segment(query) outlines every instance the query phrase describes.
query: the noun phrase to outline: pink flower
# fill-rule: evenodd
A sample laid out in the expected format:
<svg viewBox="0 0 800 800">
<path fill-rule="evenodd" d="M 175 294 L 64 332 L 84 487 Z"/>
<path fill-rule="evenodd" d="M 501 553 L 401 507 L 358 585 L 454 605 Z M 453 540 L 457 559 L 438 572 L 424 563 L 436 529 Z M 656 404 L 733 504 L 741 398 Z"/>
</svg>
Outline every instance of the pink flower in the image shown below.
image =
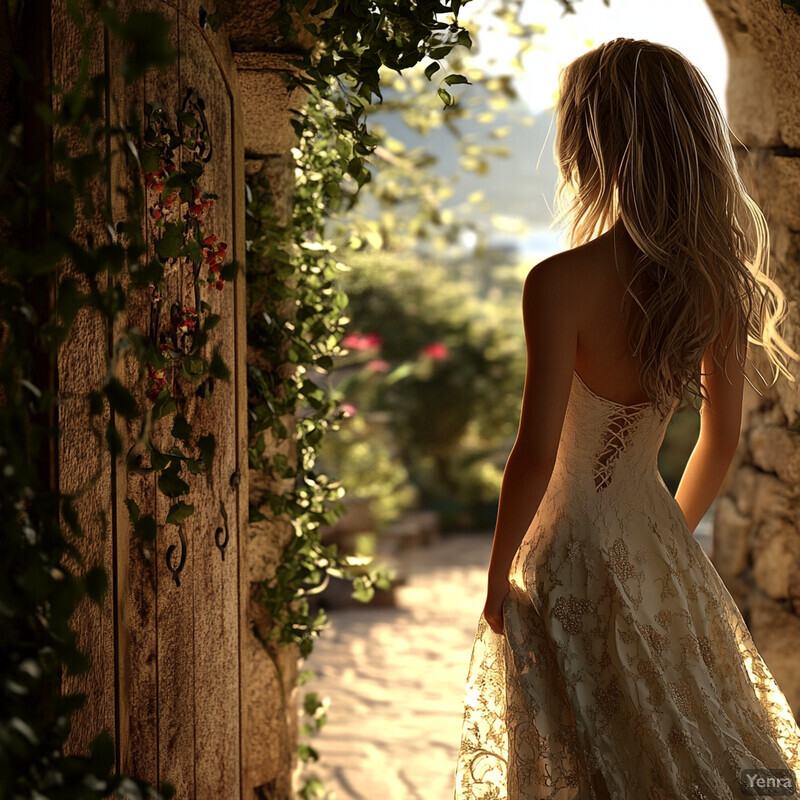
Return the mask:
<svg viewBox="0 0 800 800">
<path fill-rule="evenodd" d="M 390 367 L 390 363 L 388 361 L 381 359 L 373 359 L 366 363 L 366 367 L 367 369 L 373 372 L 379 372 L 383 373 L 388 371 Z"/>
<path fill-rule="evenodd" d="M 367 350 L 379 347 L 382 343 L 382 339 L 377 333 L 371 332 L 366 334 L 352 333 L 345 336 L 342 342 L 345 348 L 353 350 Z"/>
<path fill-rule="evenodd" d="M 431 358 L 434 360 L 442 360 L 447 358 L 449 351 L 448 346 L 441 342 L 434 342 L 427 345 L 421 350 L 422 354 Z"/>
<path fill-rule="evenodd" d="M 342 412 L 345 417 L 350 417 L 354 416 L 357 410 L 353 404 L 349 403 L 344 403 L 339 406 L 339 410 Z"/>
</svg>

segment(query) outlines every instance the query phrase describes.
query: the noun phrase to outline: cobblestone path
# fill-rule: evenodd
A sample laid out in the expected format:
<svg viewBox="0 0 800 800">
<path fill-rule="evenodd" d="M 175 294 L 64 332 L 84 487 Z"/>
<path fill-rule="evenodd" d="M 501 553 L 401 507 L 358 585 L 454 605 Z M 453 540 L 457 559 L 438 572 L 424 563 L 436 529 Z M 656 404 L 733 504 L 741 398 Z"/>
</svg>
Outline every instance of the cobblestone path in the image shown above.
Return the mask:
<svg viewBox="0 0 800 800">
<path fill-rule="evenodd" d="M 320 761 L 305 768 L 303 775 L 315 774 L 323 781 L 330 800 L 452 800 L 453 776 L 463 714 L 462 699 L 471 646 L 485 597 L 486 571 L 491 550 L 491 534 L 459 534 L 445 536 L 434 544 L 403 553 L 393 561 L 408 581 L 397 589 L 398 608 L 369 607 L 329 611 L 330 623 L 303 666 L 314 670 L 317 675 L 300 688 L 300 700 L 306 690 L 331 698 L 325 726 L 308 741 L 320 752 Z M 708 553 L 710 545 L 710 513 L 695 532 Z"/>
</svg>

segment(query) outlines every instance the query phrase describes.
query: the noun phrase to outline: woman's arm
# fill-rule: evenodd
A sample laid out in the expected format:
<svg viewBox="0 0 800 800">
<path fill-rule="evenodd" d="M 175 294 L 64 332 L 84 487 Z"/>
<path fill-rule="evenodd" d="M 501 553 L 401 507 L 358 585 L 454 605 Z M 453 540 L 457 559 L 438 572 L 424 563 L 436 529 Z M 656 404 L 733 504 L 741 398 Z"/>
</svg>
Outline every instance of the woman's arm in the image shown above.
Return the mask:
<svg viewBox="0 0 800 800">
<path fill-rule="evenodd" d="M 694 532 L 698 524 L 710 507 L 728 471 L 735 449 L 720 446 L 699 437 L 697 443 L 688 461 L 676 493 L 675 498 L 682 510 L 690 531 Z"/>
<path fill-rule="evenodd" d="M 504 471 L 488 575 L 488 589 L 484 617 L 496 633 L 502 633 L 502 602 L 508 591 L 508 576 L 514 556 L 538 508 L 552 474 L 572 382 L 577 345 L 577 311 L 567 254 L 559 254 L 543 261 L 528 273 L 523 289 L 522 308 L 526 343 L 527 365 L 518 432 Z"/>
<path fill-rule="evenodd" d="M 709 401 L 704 401 L 700 409 L 701 421 L 699 437 L 687 464 L 676 493 L 675 498 L 682 510 L 689 528 L 693 532 L 713 501 L 726 475 L 737 447 L 740 435 L 744 376 L 734 357 L 734 350 L 732 346 L 724 363 L 724 371 L 718 368 L 713 373 L 714 367 L 710 346 L 703 359 L 701 381 L 708 393 Z M 730 319 L 722 336 L 727 336 Z"/>
</svg>

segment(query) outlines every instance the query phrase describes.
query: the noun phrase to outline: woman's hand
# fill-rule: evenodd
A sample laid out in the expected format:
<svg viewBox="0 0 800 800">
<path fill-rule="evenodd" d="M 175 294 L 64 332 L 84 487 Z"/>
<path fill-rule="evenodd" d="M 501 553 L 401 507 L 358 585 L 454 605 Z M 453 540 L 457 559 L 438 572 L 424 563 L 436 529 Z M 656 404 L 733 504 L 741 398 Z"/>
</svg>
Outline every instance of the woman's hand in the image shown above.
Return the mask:
<svg viewBox="0 0 800 800">
<path fill-rule="evenodd" d="M 510 586 L 508 581 L 494 583 L 490 581 L 486 600 L 483 611 L 483 615 L 492 631 L 499 635 L 504 635 L 503 608 L 503 603 L 510 590 Z"/>
</svg>

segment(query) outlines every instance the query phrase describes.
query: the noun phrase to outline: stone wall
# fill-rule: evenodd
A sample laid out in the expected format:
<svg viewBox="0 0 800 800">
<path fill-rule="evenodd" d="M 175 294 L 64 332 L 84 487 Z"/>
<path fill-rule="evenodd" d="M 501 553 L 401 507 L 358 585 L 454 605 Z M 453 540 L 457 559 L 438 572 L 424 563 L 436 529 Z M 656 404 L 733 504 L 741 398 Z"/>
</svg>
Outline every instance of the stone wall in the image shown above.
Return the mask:
<svg viewBox="0 0 800 800">
<path fill-rule="evenodd" d="M 293 480 L 270 482 L 262 472 L 249 470 L 250 502 L 270 518 L 248 524 L 246 580 L 250 592 L 247 658 L 242 658 L 243 682 L 249 689 L 243 701 L 243 727 L 249 734 L 243 753 L 244 782 L 259 800 L 285 800 L 294 796 L 300 764 L 297 756 L 299 699 L 297 684 L 299 652 L 296 646 L 280 646 L 266 641 L 272 622 L 258 596 L 262 582 L 273 576 L 283 551 L 294 534 L 289 523 L 274 521 L 268 498 L 289 488 Z M 305 99 L 302 88 L 287 92 L 281 74 L 293 69 L 293 56 L 314 44 L 302 26 L 304 19 L 298 17 L 293 28 L 302 32 L 295 38 L 284 38 L 266 21 L 278 3 L 274 0 L 238 0 L 221 4 L 227 10 L 225 29 L 233 52 L 244 116 L 243 143 L 245 181 L 267 178 L 278 219 L 286 225 L 292 214 L 295 163 L 290 150 L 297 144 L 290 110 L 301 107 Z M 283 453 L 294 464 L 293 439 L 278 443 L 265 431 L 266 454 Z M 259 355 L 248 347 L 247 363 L 258 363 Z M 283 419 L 288 431 L 293 429 L 294 421 Z M 257 313 L 257 297 L 252 312 Z"/>
<path fill-rule="evenodd" d="M 754 371 L 749 376 L 761 394 L 746 385 L 740 445 L 720 494 L 714 529 L 714 563 L 741 609 L 756 644 L 796 714 L 800 716 L 800 554 L 800 428 L 798 422 L 800 387 L 781 376 L 773 387 L 766 387 Z M 790 345 L 799 350 L 798 307 L 800 300 L 800 14 L 790 8 L 782 10 L 779 0 L 706 0 L 723 34 L 729 57 L 728 114 L 730 126 L 740 141 L 734 143 L 742 178 L 767 218 L 770 230 L 770 255 L 775 277 L 789 298 L 789 318 L 785 333 Z M 757 369 L 767 377 L 771 374 L 760 351 L 754 353 Z"/>
</svg>

